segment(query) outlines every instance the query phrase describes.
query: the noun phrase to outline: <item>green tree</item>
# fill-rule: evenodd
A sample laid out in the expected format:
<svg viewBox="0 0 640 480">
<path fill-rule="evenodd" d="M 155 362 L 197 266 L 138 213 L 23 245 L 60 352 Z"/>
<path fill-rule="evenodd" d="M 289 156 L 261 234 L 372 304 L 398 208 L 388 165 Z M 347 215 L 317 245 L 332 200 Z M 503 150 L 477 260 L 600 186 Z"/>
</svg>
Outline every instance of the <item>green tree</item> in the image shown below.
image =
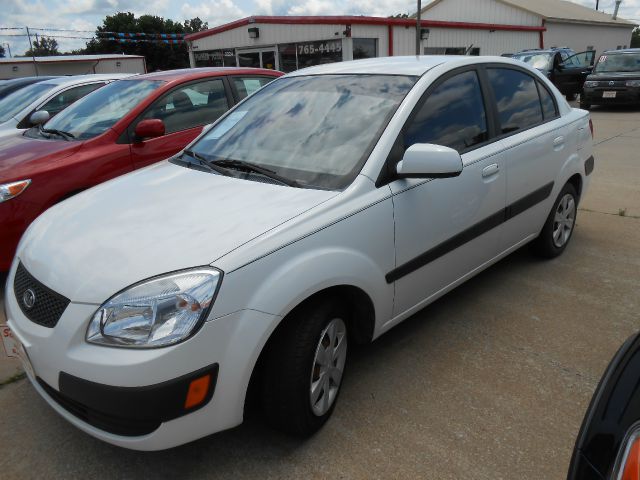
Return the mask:
<svg viewBox="0 0 640 480">
<path fill-rule="evenodd" d="M 174 44 L 156 41 L 138 42 L 128 42 L 122 43 L 107 39 L 110 32 L 158 34 L 159 33 L 190 33 L 208 28 L 207 23 L 196 17 L 181 23 L 155 15 L 143 15 L 136 17 L 132 12 L 121 12 L 105 17 L 102 25 L 97 28 L 96 33 L 97 38 L 89 41 L 83 53 L 93 54 L 110 53 L 119 53 L 139 55 L 145 56 L 148 71 L 164 70 L 188 67 L 189 63 L 186 43 Z"/>
<path fill-rule="evenodd" d="M 640 27 L 637 27 L 637 28 L 633 30 L 632 37 L 630 45 L 631 48 L 640 48 Z"/>
<path fill-rule="evenodd" d="M 32 42 L 33 48 L 26 51 L 24 56 L 47 56 L 60 55 L 58 48 L 58 43 L 56 39 L 49 37 L 42 36 L 44 37 L 38 37 Z"/>
<path fill-rule="evenodd" d="M 0 45 L 0 58 L 4 58 L 5 56 L 5 51 L 4 46 Z"/>
</svg>

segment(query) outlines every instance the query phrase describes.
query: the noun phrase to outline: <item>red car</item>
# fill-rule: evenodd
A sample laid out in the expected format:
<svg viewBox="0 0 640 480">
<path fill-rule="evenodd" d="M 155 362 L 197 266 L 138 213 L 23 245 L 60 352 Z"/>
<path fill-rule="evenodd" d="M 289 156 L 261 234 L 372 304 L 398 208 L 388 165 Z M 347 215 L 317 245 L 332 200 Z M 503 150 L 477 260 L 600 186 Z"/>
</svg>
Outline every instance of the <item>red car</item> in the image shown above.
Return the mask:
<svg viewBox="0 0 640 480">
<path fill-rule="evenodd" d="M 172 156 L 181 150 L 199 134 L 204 126 L 213 122 L 243 98 L 283 74 L 273 70 L 245 68 L 200 68 L 146 74 L 114 82 L 85 97 L 53 118 L 44 125 L 0 142 L 0 271 L 8 270 L 21 235 L 32 221 L 47 208 L 78 192 L 115 177 Z"/>
</svg>

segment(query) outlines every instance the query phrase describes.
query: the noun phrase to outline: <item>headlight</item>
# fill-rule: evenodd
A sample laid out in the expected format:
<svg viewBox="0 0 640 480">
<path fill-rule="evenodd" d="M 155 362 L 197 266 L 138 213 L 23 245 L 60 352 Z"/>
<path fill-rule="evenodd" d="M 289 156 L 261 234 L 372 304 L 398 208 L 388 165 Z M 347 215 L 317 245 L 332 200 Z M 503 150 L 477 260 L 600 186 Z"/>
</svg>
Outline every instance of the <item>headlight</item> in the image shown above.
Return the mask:
<svg viewBox="0 0 640 480">
<path fill-rule="evenodd" d="M 138 283 L 117 294 L 100 307 L 91 320 L 86 336 L 87 342 L 111 346 L 138 348 L 151 348 L 172 345 L 189 337 L 204 321 L 213 303 L 222 275 L 221 271 L 211 268 L 198 268 L 157 277 Z"/>
<path fill-rule="evenodd" d="M 584 87 L 589 88 L 593 88 L 598 86 L 599 84 L 599 82 L 597 81 L 587 81 L 584 83 Z"/>
<path fill-rule="evenodd" d="M 640 80 L 629 80 L 625 82 L 625 85 L 628 87 L 636 87 L 636 88 L 640 87 Z"/>
<path fill-rule="evenodd" d="M 4 184 L 0 184 L 0 203 L 6 201 L 15 197 L 19 195 L 28 187 L 31 182 L 32 181 L 28 179 L 15 182 Z"/>
</svg>

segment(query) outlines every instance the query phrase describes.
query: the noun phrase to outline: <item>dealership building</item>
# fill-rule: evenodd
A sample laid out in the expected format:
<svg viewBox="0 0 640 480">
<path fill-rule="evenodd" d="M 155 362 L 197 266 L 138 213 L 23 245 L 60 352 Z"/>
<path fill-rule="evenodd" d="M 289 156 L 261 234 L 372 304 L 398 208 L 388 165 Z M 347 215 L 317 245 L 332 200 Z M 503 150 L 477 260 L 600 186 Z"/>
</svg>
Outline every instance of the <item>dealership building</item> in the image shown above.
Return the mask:
<svg viewBox="0 0 640 480">
<path fill-rule="evenodd" d="M 364 58 L 415 54 L 416 20 L 409 18 L 390 18 L 355 16 L 252 16 L 187 36 L 191 67 L 212 66 L 237 66 L 271 68 L 287 72 L 313 65 Z M 561 0 L 436 0 L 423 7 L 420 29 L 420 50 L 422 54 L 450 54 L 499 55 L 527 49 L 566 46 L 578 51 L 595 50 L 599 53 L 604 50 L 628 47 L 635 24 L 573 3 Z"/>
</svg>

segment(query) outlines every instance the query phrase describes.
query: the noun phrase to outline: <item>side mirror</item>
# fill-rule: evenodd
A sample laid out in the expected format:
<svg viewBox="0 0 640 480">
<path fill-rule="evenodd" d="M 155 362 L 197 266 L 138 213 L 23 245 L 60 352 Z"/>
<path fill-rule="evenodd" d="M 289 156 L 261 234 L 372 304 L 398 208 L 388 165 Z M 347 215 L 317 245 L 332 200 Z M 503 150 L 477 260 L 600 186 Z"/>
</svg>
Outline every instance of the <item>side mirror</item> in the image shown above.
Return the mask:
<svg viewBox="0 0 640 480">
<path fill-rule="evenodd" d="M 147 138 L 156 138 L 165 135 L 165 125 L 163 121 L 159 119 L 146 119 L 141 121 L 137 124 L 135 128 L 134 133 L 138 140 L 141 140 Z"/>
<path fill-rule="evenodd" d="M 48 111 L 44 110 L 40 110 L 35 112 L 29 117 L 29 120 L 32 126 L 35 126 L 40 125 L 45 123 L 50 119 L 50 115 Z"/>
<path fill-rule="evenodd" d="M 396 171 L 400 178 L 446 178 L 459 176 L 462 171 L 463 167 L 461 156 L 456 150 L 443 146 L 431 144 L 414 144 L 405 151 L 403 158 L 397 165 Z"/>
</svg>

